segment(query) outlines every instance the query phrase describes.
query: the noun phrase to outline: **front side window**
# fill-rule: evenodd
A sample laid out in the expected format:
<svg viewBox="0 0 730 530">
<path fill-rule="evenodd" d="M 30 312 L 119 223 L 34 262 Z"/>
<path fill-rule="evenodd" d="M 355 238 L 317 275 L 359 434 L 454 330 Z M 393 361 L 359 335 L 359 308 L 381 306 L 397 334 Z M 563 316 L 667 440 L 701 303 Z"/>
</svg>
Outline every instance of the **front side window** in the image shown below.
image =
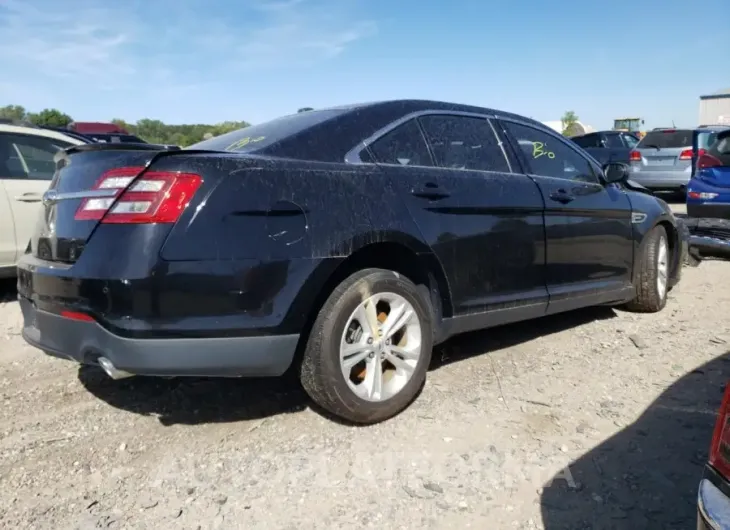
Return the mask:
<svg viewBox="0 0 730 530">
<path fill-rule="evenodd" d="M 51 180 L 55 171 L 54 155 L 60 150 L 71 146 L 72 144 L 62 141 L 43 137 L 5 134 L 0 134 L 0 178 L 40 180 Z"/>
<path fill-rule="evenodd" d="M 433 166 L 426 142 L 416 120 L 412 118 L 378 139 L 370 146 L 370 150 L 374 156 L 376 161 L 383 164 L 391 164 L 407 166 Z"/>
<path fill-rule="evenodd" d="M 623 134 L 622 136 L 624 141 L 626 145 L 629 149 L 634 149 L 639 142 L 639 140 L 634 136 L 630 134 Z"/>
<path fill-rule="evenodd" d="M 536 128 L 510 122 L 505 122 L 505 127 L 517 141 L 527 160 L 533 174 L 558 178 L 595 183 L 599 182 L 589 162 L 576 151 L 568 146 L 564 141 Z"/>
<path fill-rule="evenodd" d="M 446 168 L 501 172 L 510 172 L 510 167 L 494 131 L 487 119 L 475 117 L 440 115 L 429 115 L 419 118 L 423 131 L 430 146 L 437 166 Z"/>
</svg>

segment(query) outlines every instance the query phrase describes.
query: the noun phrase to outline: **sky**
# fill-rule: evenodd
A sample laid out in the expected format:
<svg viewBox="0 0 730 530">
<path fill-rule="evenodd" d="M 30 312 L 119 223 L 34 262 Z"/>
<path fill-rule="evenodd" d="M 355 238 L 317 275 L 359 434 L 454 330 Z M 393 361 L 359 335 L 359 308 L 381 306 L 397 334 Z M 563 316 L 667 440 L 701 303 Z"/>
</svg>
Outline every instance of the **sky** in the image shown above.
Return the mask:
<svg viewBox="0 0 730 530">
<path fill-rule="evenodd" d="M 18 104 L 33 112 L 56 107 L 80 121 L 159 119 L 167 123 L 212 123 L 243 120 L 256 124 L 307 107 L 319 108 L 341 104 L 403 98 L 432 99 L 489 107 L 529 116 L 542 121 L 559 120 L 565 111 L 573 110 L 584 124 L 610 129 L 614 118 L 633 116 L 645 119 L 645 127 L 698 125 L 699 96 L 730 87 L 730 71 L 721 60 L 730 45 L 730 30 L 711 14 L 727 14 L 727 0 L 704 0 L 699 11 L 684 0 L 613 0 L 607 3 L 578 0 L 85 0 L 0 0 L 0 105 Z"/>
</svg>

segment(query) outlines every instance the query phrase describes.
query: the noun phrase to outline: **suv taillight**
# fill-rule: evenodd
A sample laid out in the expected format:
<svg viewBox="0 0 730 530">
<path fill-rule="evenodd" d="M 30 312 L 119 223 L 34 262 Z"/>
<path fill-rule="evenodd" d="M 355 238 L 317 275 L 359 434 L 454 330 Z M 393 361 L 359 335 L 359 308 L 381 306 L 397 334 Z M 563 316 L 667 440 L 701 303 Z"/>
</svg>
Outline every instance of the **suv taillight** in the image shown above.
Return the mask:
<svg viewBox="0 0 730 530">
<path fill-rule="evenodd" d="M 697 165 L 697 170 L 703 169 L 722 166 L 722 162 L 717 158 L 711 155 L 704 153 L 698 158 Z"/>
<path fill-rule="evenodd" d="M 681 152 L 679 156 L 679 160 L 690 160 L 692 159 L 693 151 L 692 149 L 686 149 Z"/>
<path fill-rule="evenodd" d="M 103 223 L 130 224 L 175 223 L 185 209 L 202 182 L 202 178 L 196 174 L 173 172 L 149 171 L 136 181 L 134 179 L 145 169 L 140 167 L 128 167 L 114 169 L 104 173 L 94 186 L 92 190 L 114 190 L 112 195 L 96 198 L 84 198 L 75 215 L 75 220 L 98 220 Z"/>
<path fill-rule="evenodd" d="M 709 454 L 709 462 L 720 474 L 726 478 L 730 478 L 730 383 L 726 387 L 719 413 L 717 417 Z"/>
<path fill-rule="evenodd" d="M 638 151 L 631 151 L 630 153 L 629 160 L 633 162 L 634 161 L 640 162 L 642 160 L 641 153 Z"/>
</svg>

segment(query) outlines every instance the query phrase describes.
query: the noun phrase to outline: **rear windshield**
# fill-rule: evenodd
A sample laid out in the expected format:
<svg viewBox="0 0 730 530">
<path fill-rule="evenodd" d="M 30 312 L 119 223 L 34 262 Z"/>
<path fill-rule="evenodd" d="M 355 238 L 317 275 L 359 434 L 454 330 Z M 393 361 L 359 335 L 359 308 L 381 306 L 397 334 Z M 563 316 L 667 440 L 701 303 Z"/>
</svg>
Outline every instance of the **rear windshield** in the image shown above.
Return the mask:
<svg viewBox="0 0 730 530">
<path fill-rule="evenodd" d="M 326 109 L 307 111 L 282 117 L 260 124 L 251 126 L 224 134 L 189 146 L 184 149 L 244 152 L 264 148 L 292 135 L 296 134 L 310 127 L 320 124 L 345 112 L 343 109 Z"/>
<path fill-rule="evenodd" d="M 639 143 L 637 148 L 659 148 L 663 149 L 670 148 L 692 147 L 692 130 L 673 130 L 661 130 L 648 132 L 644 138 Z"/>
</svg>

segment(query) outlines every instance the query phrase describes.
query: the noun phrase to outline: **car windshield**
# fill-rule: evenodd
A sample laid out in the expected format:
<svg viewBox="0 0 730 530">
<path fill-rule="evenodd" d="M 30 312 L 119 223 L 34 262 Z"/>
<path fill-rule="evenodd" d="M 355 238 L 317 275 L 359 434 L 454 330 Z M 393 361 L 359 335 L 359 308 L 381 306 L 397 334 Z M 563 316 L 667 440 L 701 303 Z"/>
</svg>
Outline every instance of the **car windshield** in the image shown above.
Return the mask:
<svg viewBox="0 0 730 530">
<path fill-rule="evenodd" d="M 292 135 L 300 132 L 312 126 L 320 124 L 345 112 L 343 109 L 325 109 L 323 110 L 311 110 L 281 117 L 264 123 L 243 128 L 189 146 L 184 149 L 197 150 L 225 151 L 244 152 L 264 148 Z"/>
<path fill-rule="evenodd" d="M 663 149 L 674 148 L 691 147 L 692 143 L 692 130 L 666 129 L 667 130 L 650 131 L 639 143 L 637 148 L 658 148 Z"/>
<path fill-rule="evenodd" d="M 107 143 L 146 143 L 138 137 L 133 135 L 113 134 L 95 134 L 90 136 L 98 142 Z"/>
</svg>

